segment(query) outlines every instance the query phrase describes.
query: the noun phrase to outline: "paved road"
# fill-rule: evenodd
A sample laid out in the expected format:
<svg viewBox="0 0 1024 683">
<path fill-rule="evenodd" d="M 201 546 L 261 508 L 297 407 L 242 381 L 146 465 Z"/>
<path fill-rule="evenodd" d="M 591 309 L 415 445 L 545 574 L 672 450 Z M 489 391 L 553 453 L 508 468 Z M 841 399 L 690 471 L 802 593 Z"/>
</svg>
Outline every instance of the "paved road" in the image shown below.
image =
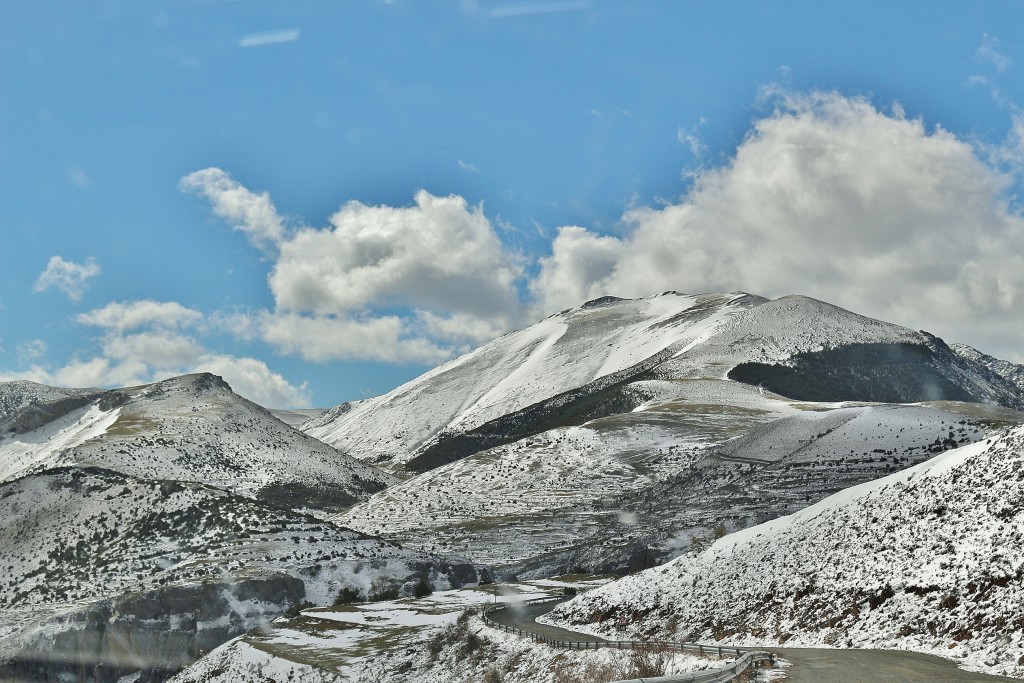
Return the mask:
<svg viewBox="0 0 1024 683">
<path fill-rule="evenodd" d="M 599 637 L 575 632 L 547 625 L 536 623 L 535 618 L 552 610 L 559 602 L 547 602 L 536 604 L 522 604 L 512 603 L 504 609 L 491 613 L 490 617 L 494 622 L 528 631 L 542 636 L 565 641 L 580 642 L 605 642 L 605 639 Z"/>
<path fill-rule="evenodd" d="M 768 648 L 771 651 L 793 663 L 789 673 L 791 683 L 991 683 L 999 681 L 1015 681 L 1021 683 L 1018 679 L 967 672 L 957 668 L 952 661 L 934 656 L 911 652 L 882 650 L 806 649 Z"/>
<path fill-rule="evenodd" d="M 793 663 L 789 671 L 789 683 L 971 683 L 1022 682 L 1018 679 L 967 672 L 959 669 L 952 661 L 939 657 L 910 652 L 879 650 L 766 648 Z M 493 621 L 544 636 L 573 642 L 605 642 L 602 638 L 536 623 L 535 618 L 550 611 L 559 603 L 549 602 L 531 605 L 513 605 L 490 614 Z"/>
</svg>

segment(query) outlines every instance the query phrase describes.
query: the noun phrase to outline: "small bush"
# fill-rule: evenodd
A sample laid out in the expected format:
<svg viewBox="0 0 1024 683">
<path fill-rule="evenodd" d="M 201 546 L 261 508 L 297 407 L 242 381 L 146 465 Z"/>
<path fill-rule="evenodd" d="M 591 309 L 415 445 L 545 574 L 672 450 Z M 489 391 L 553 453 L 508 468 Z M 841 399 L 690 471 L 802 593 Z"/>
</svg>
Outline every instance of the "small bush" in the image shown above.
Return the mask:
<svg viewBox="0 0 1024 683">
<path fill-rule="evenodd" d="M 294 618 L 299 616 L 303 610 L 314 607 L 314 604 L 308 601 L 302 601 L 302 602 L 291 604 L 286 610 L 284 614 L 288 619 Z"/>
<path fill-rule="evenodd" d="M 416 585 L 414 589 L 414 595 L 418 598 L 422 598 L 431 595 L 433 591 L 433 588 L 429 581 L 425 578 L 421 578 Z"/>
<path fill-rule="evenodd" d="M 334 601 L 335 605 L 351 604 L 360 600 L 361 596 L 360 592 L 353 588 L 345 586 L 341 589 Z"/>
</svg>

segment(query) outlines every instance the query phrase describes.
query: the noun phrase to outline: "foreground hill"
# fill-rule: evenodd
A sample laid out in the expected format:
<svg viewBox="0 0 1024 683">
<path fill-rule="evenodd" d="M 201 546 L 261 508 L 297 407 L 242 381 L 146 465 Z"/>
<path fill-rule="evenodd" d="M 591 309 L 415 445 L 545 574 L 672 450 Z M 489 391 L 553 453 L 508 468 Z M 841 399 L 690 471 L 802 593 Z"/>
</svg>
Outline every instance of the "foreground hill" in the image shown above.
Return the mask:
<svg viewBox="0 0 1024 683">
<path fill-rule="evenodd" d="M 393 482 L 394 478 L 283 423 L 265 409 L 235 394 L 221 378 L 206 373 L 179 377 L 144 386 L 90 393 L 26 406 L 7 417 L 0 441 L 0 482 L 51 468 L 72 466 L 97 467 L 144 479 L 202 482 L 233 492 L 288 506 L 299 505 L 332 510 L 342 509 Z"/>
<path fill-rule="evenodd" d="M 394 477 L 290 427 L 263 408 L 236 395 L 219 377 L 200 373 L 113 391 L 82 391 L 0 385 L 11 409 L 0 422 L 0 661 L 0 679 L 87 680 L 110 681 L 142 671 L 140 680 L 159 681 L 224 641 L 273 620 L 300 602 L 322 605 L 476 582 L 476 570 L 464 560 L 449 560 L 352 531 L 323 519 L 396 481 Z"/>
<path fill-rule="evenodd" d="M 557 608 L 551 621 L 598 633 L 612 634 L 619 619 L 627 622 L 629 635 L 770 644 L 908 649 L 953 657 L 969 668 L 1024 678 L 1024 439 L 1024 428 L 1017 427 L 997 437 L 947 452 L 915 467 L 834 495 L 798 513 L 723 537 L 706 550 L 621 580 Z"/>
<path fill-rule="evenodd" d="M 420 472 L 548 430 L 629 412 L 640 406 L 681 397 L 678 379 L 728 379 L 760 387 L 790 399 L 818 402 L 859 401 L 894 403 L 943 400 L 991 403 L 1024 410 L 1024 399 L 1019 386 L 978 359 L 957 353 L 933 335 L 874 320 L 808 297 L 792 296 L 769 300 L 741 293 L 686 295 L 671 292 L 635 301 L 607 297 L 555 315 L 523 331 L 511 333 L 379 397 L 339 406 L 302 426 L 309 434 L 389 469 Z"/>
<path fill-rule="evenodd" d="M 413 551 L 298 513 L 270 506 L 208 486 L 191 483 L 144 480 L 97 468 L 59 468 L 0 484 L 0 548 L 3 556 L 0 594 L 0 679 L 33 678 L 41 669 L 52 681 L 61 676 L 92 681 L 98 664 L 103 672 L 95 680 L 109 680 L 141 670 L 152 680 L 160 680 L 222 642 L 281 616 L 291 606 L 307 602 L 318 605 L 412 593 L 420 582 L 443 589 L 477 581 L 473 566 Z"/>
</svg>

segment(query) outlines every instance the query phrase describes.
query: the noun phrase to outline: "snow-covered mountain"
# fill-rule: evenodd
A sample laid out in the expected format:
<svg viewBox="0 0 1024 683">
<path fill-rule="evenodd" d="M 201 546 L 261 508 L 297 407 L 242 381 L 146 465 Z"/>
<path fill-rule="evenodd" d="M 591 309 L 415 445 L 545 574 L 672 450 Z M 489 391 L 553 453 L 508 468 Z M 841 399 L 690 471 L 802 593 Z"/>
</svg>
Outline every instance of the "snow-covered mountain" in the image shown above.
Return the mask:
<svg viewBox="0 0 1024 683">
<path fill-rule="evenodd" d="M 982 365 L 998 375 L 1003 377 L 1024 391 L 1024 365 L 1014 363 L 996 358 L 964 344 L 950 344 L 951 350 L 963 357 Z"/>
<path fill-rule="evenodd" d="M 550 621 L 597 633 L 612 633 L 620 616 L 629 623 L 628 634 L 649 637 L 670 635 L 693 640 L 717 639 L 732 643 L 908 649 L 950 656 L 969 668 L 1024 678 L 1024 474 L 1024 427 L 1016 427 L 997 437 L 946 452 L 909 469 L 843 491 L 797 513 L 723 537 L 701 553 L 685 555 L 668 564 L 620 580 L 557 608 Z"/>
<path fill-rule="evenodd" d="M 29 405 L 9 416 L 0 444 L 0 482 L 28 474 L 65 466 L 99 467 L 143 479 L 203 482 L 233 492 L 291 506 L 296 504 L 325 509 L 343 509 L 394 482 L 394 478 L 281 422 L 265 409 L 233 393 L 222 379 L 208 373 L 179 377 L 143 386 L 82 395 Z"/>
<path fill-rule="evenodd" d="M 476 571 L 467 562 L 451 562 L 355 532 L 304 514 L 271 506 L 206 485 L 162 480 L 144 480 L 103 469 L 70 467 L 52 469 L 0 484 L 0 544 L 3 560 L 0 593 L 0 679 L 34 676 L 41 659 L 50 677 L 83 675 L 88 678 L 99 663 L 112 678 L 141 670 L 157 675 L 180 668 L 220 643 L 281 616 L 289 606 L 307 602 L 318 605 L 399 594 L 412 594 L 421 579 L 442 589 L 476 581 Z"/>
<path fill-rule="evenodd" d="M 368 533 L 383 534 L 410 547 L 464 554 L 478 564 L 492 565 L 498 574 L 531 577 L 573 572 L 610 573 L 647 567 L 710 541 L 715 534 L 756 524 L 797 510 L 828 495 L 919 462 L 949 448 L 984 438 L 984 416 L 966 417 L 970 404 L 947 404 L 943 410 L 922 406 L 880 405 L 845 406 L 800 404 L 761 394 L 753 387 L 720 381 L 691 381 L 691 397 L 713 395 L 717 403 L 675 401 L 548 432 L 487 450 L 403 481 L 344 512 L 339 522 Z M 996 410 L 989 420 L 1008 416 Z"/>
<path fill-rule="evenodd" d="M 509 334 L 436 369 L 380 397 L 338 406 L 302 426 L 309 434 L 392 470 L 425 471 L 482 451 L 552 429 L 629 411 L 648 402 L 674 399 L 679 379 L 730 379 L 762 387 L 795 400 L 909 402 L 928 400 L 982 401 L 1024 410 L 1021 388 L 980 361 L 956 353 L 935 336 L 857 315 L 809 297 L 791 296 L 770 300 L 742 293 L 687 295 L 669 293 L 633 301 L 606 297 L 560 313 L 522 331 Z"/>
<path fill-rule="evenodd" d="M 10 398 L 0 443 L 0 679 L 44 676 L 107 681 L 142 670 L 146 679 L 161 680 L 221 642 L 278 617 L 289 607 L 305 601 L 318 605 L 411 592 L 422 582 L 444 588 L 478 580 L 470 563 L 409 549 L 338 526 L 322 519 L 397 481 L 394 477 L 290 427 L 263 408 L 238 396 L 217 376 L 202 373 L 114 391 L 80 391 L 0 385 L 0 394 Z"/>
<path fill-rule="evenodd" d="M 459 435 L 551 400 L 562 413 L 575 407 L 578 415 L 590 417 L 633 409 L 643 398 L 618 396 L 618 385 L 646 371 L 685 347 L 700 342 L 731 316 L 762 301 L 746 294 L 712 294 L 689 296 L 672 292 L 633 301 L 607 297 L 558 313 L 524 330 L 511 333 L 439 367 L 382 396 L 335 407 L 302 427 L 307 433 L 372 462 L 397 468 L 434 447 L 444 446 Z M 556 425 L 536 414 L 522 417 L 518 425 L 505 425 L 507 434 L 489 445 L 499 445 Z M 603 401 L 619 403 L 610 409 L 597 405 Z M 427 462 L 416 469 L 430 469 Z"/>
</svg>

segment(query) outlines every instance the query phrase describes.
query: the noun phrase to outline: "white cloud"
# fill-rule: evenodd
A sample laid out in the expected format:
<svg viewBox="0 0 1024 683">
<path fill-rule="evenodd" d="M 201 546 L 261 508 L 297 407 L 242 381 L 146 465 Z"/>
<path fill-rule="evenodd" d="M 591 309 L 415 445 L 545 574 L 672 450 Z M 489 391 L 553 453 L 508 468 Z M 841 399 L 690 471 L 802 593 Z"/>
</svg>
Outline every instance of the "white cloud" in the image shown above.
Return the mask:
<svg viewBox="0 0 1024 683">
<path fill-rule="evenodd" d="M 509 329 L 524 309 L 517 290 L 523 272 L 521 256 L 505 248 L 481 207 L 470 207 L 461 196 L 438 197 L 420 190 L 409 207 L 369 206 L 352 200 L 330 217 L 329 227 L 286 230 L 268 195 L 250 192 L 219 168 L 207 168 L 184 177 L 179 184 L 182 190 L 201 194 L 209 199 L 214 212 L 248 235 L 253 244 L 275 255 L 274 267 L 268 279 L 276 310 L 216 315 L 209 324 L 246 340 L 257 333 L 281 353 L 296 354 L 308 360 L 365 359 L 423 363 L 437 362 L 466 347 Z M 471 165 L 460 161 L 462 167 L 472 171 Z"/>
<path fill-rule="evenodd" d="M 88 286 L 88 281 L 101 273 L 101 268 L 91 257 L 83 264 L 66 261 L 56 254 L 49 259 L 46 269 L 39 276 L 33 289 L 37 293 L 42 292 L 52 287 L 58 288 L 70 299 L 75 302 L 80 301 Z"/>
<path fill-rule="evenodd" d="M 471 313 L 488 318 L 505 316 L 517 306 L 515 283 L 521 272 L 517 258 L 506 250 L 480 207 L 470 209 L 461 196 L 436 197 L 422 190 L 416 194 L 414 207 L 368 206 L 358 202 L 349 202 L 330 218 L 331 229 L 303 229 L 280 245 L 280 256 L 269 279 L 278 307 L 284 310 L 336 314 L 376 306 L 412 306 L 441 311 Z"/>
<path fill-rule="evenodd" d="M 1000 52 L 1000 44 L 999 39 L 984 33 L 981 46 L 977 50 L 975 54 L 975 59 L 981 61 L 987 61 L 992 63 L 999 74 L 1007 68 L 1012 65 L 1012 60 Z"/>
<path fill-rule="evenodd" d="M 34 339 L 19 343 L 17 350 L 20 365 L 25 365 L 46 355 L 48 347 L 44 340 L 38 339 Z"/>
<path fill-rule="evenodd" d="M 263 405 L 274 407 L 309 407 L 311 396 L 306 384 L 292 385 L 283 376 L 270 370 L 263 361 L 251 358 L 238 358 L 209 351 L 197 338 L 182 332 L 183 328 L 207 329 L 217 325 L 207 323 L 200 312 L 177 303 L 142 300 L 125 302 L 113 302 L 103 307 L 75 316 L 76 323 L 102 328 L 102 336 L 97 340 L 98 352 L 91 357 L 75 358 L 59 367 L 53 368 L 37 363 L 20 372 L 0 375 L 0 380 L 27 379 L 49 385 L 79 387 L 116 387 L 140 385 L 183 374 L 207 371 L 222 375 L 237 393 Z M 45 352 L 45 344 L 36 339 L 19 350 L 26 362 L 39 359 Z"/>
<path fill-rule="evenodd" d="M 224 378 L 236 393 L 265 407 L 278 408 L 304 408 L 311 406 L 311 394 L 305 382 L 297 387 L 291 384 L 281 375 L 270 370 L 263 361 L 251 358 L 237 358 L 225 355 L 207 354 L 191 370 L 191 372 L 210 372 Z"/>
<path fill-rule="evenodd" d="M 516 287 L 522 273 L 520 256 L 506 249 L 480 207 L 469 208 L 465 199 L 456 196 L 436 197 L 422 190 L 416 194 L 414 207 L 369 206 L 358 202 L 348 202 L 330 218 L 330 227 L 323 229 L 304 228 L 279 243 L 280 254 L 268 281 L 278 307 L 260 318 L 261 337 L 282 353 L 296 354 L 308 360 L 365 359 L 399 363 L 435 363 L 508 330 L 523 310 Z"/>
<path fill-rule="evenodd" d="M 1010 180 L 981 161 L 971 146 L 940 128 L 928 131 L 920 120 L 906 119 L 897 108 L 890 114 L 881 113 L 865 100 L 827 92 L 804 95 L 776 94 L 776 111 L 756 123 L 728 165 L 698 173 L 692 190 L 678 203 L 661 209 L 635 209 L 624 216 L 628 229 L 622 238 L 601 237 L 577 227 L 561 229 L 531 288 L 544 309 L 551 312 L 601 294 L 640 296 L 667 289 L 697 291 L 741 289 L 770 296 L 796 292 L 819 297 L 860 312 L 1005 352 L 1019 345 L 1019 321 L 1024 319 L 1024 221 L 1003 199 Z"/>
<path fill-rule="evenodd" d="M 240 47 L 256 47 L 291 42 L 298 40 L 301 34 L 301 30 L 297 28 L 291 28 L 275 31 L 249 34 L 240 39 L 239 44 Z"/>
<path fill-rule="evenodd" d="M 253 245 L 268 252 L 285 236 L 285 225 L 266 193 L 253 193 L 236 181 L 227 173 L 219 168 L 212 167 L 188 174 L 179 181 L 179 188 L 183 191 L 201 195 L 209 200 L 215 214 L 232 224 L 233 228 L 244 233 Z"/>
<path fill-rule="evenodd" d="M 298 355 L 307 360 L 319 362 L 342 359 L 373 360 L 394 363 L 414 363 L 431 364 L 441 362 L 452 355 L 452 350 L 424 337 L 413 336 L 405 321 L 398 316 L 380 316 L 357 319 L 341 316 L 307 316 L 291 313 L 270 314 L 266 313 L 261 322 L 264 340 L 282 353 Z"/>
<path fill-rule="evenodd" d="M 101 308 L 77 315 L 75 320 L 80 323 L 118 331 L 122 331 L 144 327 L 172 328 L 189 326 L 198 323 L 203 317 L 201 312 L 186 307 L 176 302 L 159 302 L 151 300 L 138 300 L 129 302 L 112 302 Z"/>
<path fill-rule="evenodd" d="M 461 159 L 457 161 L 459 168 L 468 172 L 476 174 L 480 173 L 480 169 L 474 165 Z"/>
</svg>

